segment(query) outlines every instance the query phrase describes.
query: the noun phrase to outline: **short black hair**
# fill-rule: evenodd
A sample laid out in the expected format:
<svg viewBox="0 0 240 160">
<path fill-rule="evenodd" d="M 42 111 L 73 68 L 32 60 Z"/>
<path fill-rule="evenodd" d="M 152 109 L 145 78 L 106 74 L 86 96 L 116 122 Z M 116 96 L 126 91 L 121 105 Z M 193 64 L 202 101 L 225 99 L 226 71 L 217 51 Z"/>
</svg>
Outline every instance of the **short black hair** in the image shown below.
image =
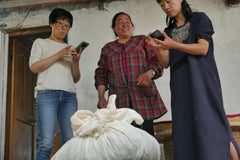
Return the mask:
<svg viewBox="0 0 240 160">
<path fill-rule="evenodd" d="M 116 21 L 118 16 L 121 15 L 125 15 L 129 17 L 127 18 L 129 18 L 131 22 L 133 27 L 134 27 L 134 25 L 131 19 L 131 18 L 127 13 L 123 12 L 118 12 L 120 13 L 115 14 L 112 20 L 112 27 L 111 25 L 112 29 L 116 26 Z M 118 36 L 114 31 L 115 36 L 118 37 Z"/>
<path fill-rule="evenodd" d="M 67 20 L 69 22 L 70 26 L 71 27 L 72 27 L 73 21 L 73 17 L 71 13 L 61 8 L 57 8 L 55 9 L 50 13 L 49 18 L 49 24 L 53 24 L 54 23 L 58 20 Z"/>
</svg>

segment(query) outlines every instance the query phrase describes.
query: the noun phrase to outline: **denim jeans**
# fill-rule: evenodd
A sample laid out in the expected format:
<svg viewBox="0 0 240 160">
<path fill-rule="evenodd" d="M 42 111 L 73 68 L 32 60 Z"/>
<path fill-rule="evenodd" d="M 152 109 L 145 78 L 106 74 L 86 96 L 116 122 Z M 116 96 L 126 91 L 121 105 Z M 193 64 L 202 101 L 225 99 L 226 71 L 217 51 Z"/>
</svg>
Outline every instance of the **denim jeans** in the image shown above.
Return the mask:
<svg viewBox="0 0 240 160">
<path fill-rule="evenodd" d="M 61 146 L 68 140 L 73 136 L 70 119 L 73 114 L 77 111 L 78 104 L 77 103 L 76 93 L 72 93 L 64 91 L 56 90 L 41 90 L 37 92 L 37 95 L 35 107 L 35 111 L 37 122 L 38 128 L 37 151 L 36 156 L 36 160 L 49 160 L 50 155 L 53 144 L 55 129 L 56 120 L 57 118 L 58 122 L 60 130 L 60 144 Z"/>
</svg>

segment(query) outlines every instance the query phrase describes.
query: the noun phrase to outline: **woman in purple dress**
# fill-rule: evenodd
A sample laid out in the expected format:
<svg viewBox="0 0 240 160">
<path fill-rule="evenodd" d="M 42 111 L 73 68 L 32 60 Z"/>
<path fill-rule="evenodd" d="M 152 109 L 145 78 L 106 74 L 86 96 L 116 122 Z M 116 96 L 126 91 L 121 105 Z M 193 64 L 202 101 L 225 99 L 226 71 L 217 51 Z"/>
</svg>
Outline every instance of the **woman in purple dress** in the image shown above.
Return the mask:
<svg viewBox="0 0 240 160">
<path fill-rule="evenodd" d="M 163 41 L 148 36 L 147 41 L 150 44 L 157 50 L 158 59 L 161 65 L 165 68 L 170 67 L 170 73 L 171 103 L 172 111 L 173 133 L 173 142 L 174 160 L 228 160 L 230 159 L 239 160 L 239 147 L 234 139 L 224 110 L 222 96 L 220 81 L 214 57 L 214 49 L 212 37 L 214 32 L 211 21 L 205 13 L 201 12 L 195 12 L 193 13 L 186 0 L 157 0 L 163 10 L 167 15 L 167 27 L 163 33 L 165 40 Z"/>
</svg>

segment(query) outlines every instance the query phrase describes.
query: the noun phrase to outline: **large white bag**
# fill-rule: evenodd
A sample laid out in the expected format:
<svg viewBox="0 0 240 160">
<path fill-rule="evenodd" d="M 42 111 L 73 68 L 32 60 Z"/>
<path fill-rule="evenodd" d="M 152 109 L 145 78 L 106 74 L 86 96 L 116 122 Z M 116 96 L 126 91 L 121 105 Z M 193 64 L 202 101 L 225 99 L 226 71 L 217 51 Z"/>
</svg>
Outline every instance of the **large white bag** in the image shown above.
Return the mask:
<svg viewBox="0 0 240 160">
<path fill-rule="evenodd" d="M 111 95 L 108 104 L 107 108 L 103 109 L 98 109 L 94 114 L 90 111 L 86 110 L 80 110 L 75 113 L 71 118 L 72 125 L 74 137 L 64 144 L 59 150 L 52 158 L 51 160 L 160 160 L 160 147 L 156 139 L 152 136 L 146 132 L 131 125 L 131 122 L 135 121 L 139 125 L 143 123 L 142 117 L 135 111 L 131 109 L 126 108 L 116 109 L 115 103 L 116 95 Z"/>
</svg>

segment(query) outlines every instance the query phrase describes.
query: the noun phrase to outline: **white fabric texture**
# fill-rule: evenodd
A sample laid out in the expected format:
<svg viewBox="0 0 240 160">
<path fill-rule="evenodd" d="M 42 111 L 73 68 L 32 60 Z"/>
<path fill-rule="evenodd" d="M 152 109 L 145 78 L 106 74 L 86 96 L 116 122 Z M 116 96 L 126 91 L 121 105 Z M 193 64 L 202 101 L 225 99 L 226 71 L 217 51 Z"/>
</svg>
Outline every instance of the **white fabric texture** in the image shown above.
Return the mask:
<svg viewBox="0 0 240 160">
<path fill-rule="evenodd" d="M 35 97 L 36 95 L 36 91 L 39 90 L 64 90 L 64 91 L 76 93 L 76 89 L 71 72 L 72 60 L 71 58 L 65 58 L 61 60 L 60 60 L 52 65 L 47 69 L 43 71 L 38 73 L 38 77 L 37 82 L 35 89 Z M 39 38 L 34 41 L 31 51 L 31 53 L 29 61 L 29 65 L 31 68 L 31 65 L 40 60 L 45 59 L 55 54 L 67 46 L 67 44 L 65 43 L 59 43 L 49 39 L 43 39 Z"/>
<path fill-rule="evenodd" d="M 130 124 L 134 121 L 139 125 L 143 123 L 143 119 L 140 114 L 135 111 L 131 109 L 126 108 L 116 109 L 115 103 L 116 95 L 111 95 L 108 104 L 107 108 L 103 109 L 98 109 L 94 114 L 90 111 L 84 110 L 79 110 L 73 115 L 71 119 L 74 137 L 64 144 L 52 158 L 51 160 L 160 160 L 160 148 L 159 144 L 156 139 L 145 131 L 135 127 Z"/>
</svg>

